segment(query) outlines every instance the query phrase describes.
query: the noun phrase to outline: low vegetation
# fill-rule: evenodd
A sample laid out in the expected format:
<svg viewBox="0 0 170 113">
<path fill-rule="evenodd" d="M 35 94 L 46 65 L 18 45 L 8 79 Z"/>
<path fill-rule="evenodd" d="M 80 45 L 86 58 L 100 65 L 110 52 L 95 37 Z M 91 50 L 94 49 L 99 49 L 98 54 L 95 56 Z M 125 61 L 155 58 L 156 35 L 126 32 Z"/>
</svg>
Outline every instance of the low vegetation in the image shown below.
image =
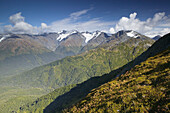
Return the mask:
<svg viewBox="0 0 170 113">
<path fill-rule="evenodd" d="M 0 86 L 0 113 L 11 113 L 13 111 L 17 111 L 19 107 L 28 104 L 26 103 L 30 103 L 32 102 L 36 99 L 45 94 L 48 92 L 52 91 L 51 90 L 47 90 L 40 88 L 24 88 L 12 87 L 4 86 Z"/>
<path fill-rule="evenodd" d="M 110 112 L 163 112 L 170 112 L 169 102 L 169 98 L 170 70 L 169 65 L 170 67 L 170 47 L 169 49 L 153 57 L 151 57 L 144 62 L 143 62 L 139 65 L 135 66 L 134 68 L 122 75 L 117 78 L 116 79 L 104 84 L 101 86 L 92 90 L 86 97 L 76 104 L 70 108 L 66 109 L 62 112 L 72 112 L 76 113 L 85 112 Z"/>
</svg>

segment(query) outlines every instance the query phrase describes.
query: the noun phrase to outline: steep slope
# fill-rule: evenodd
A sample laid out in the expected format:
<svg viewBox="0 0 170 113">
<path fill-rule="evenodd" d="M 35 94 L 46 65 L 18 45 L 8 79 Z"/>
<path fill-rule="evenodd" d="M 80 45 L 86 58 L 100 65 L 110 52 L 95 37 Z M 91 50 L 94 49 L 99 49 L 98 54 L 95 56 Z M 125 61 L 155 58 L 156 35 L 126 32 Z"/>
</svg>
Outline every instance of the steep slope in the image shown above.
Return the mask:
<svg viewBox="0 0 170 113">
<path fill-rule="evenodd" d="M 35 42 L 29 39 L 25 38 L 26 39 L 19 37 L 21 36 L 15 35 L 13 35 L 4 40 L 0 43 L 0 52 L 1 52 L 0 56 L 0 60 L 4 60 L 5 58 L 17 55 L 26 54 L 35 53 L 39 53 L 39 54 L 43 52 L 49 52 L 49 50 L 38 43 L 38 44 Z"/>
<path fill-rule="evenodd" d="M 16 76 L 9 78 L 10 84 L 21 86 L 42 87 L 46 87 L 57 88 L 63 86 L 65 86 L 71 84 L 76 84 L 95 76 L 100 76 L 106 73 L 108 73 L 112 70 L 116 69 L 124 65 L 139 55 L 148 48 L 145 47 L 146 44 L 150 44 L 150 45 L 154 42 L 149 42 L 144 40 L 132 38 L 118 45 L 112 46 L 112 47 L 108 49 L 99 48 L 95 50 L 92 50 L 88 52 L 77 56 L 67 57 L 63 59 L 49 64 L 44 66 L 39 67 Z M 134 43 L 133 42 L 138 42 L 138 44 Z"/>
<path fill-rule="evenodd" d="M 86 38 L 85 42 L 88 43 L 90 40 L 95 38 L 99 36 L 101 32 L 100 31 L 96 31 L 91 33 L 92 32 L 85 31 L 87 32 L 82 32 L 81 34 Z"/>
<path fill-rule="evenodd" d="M 0 76 L 17 74 L 17 73 L 36 67 L 53 61 L 56 60 L 56 56 L 54 52 L 51 51 L 42 45 L 28 38 L 24 38 L 19 36 L 20 35 L 11 35 L 11 36 L 5 39 L 1 42 L 0 43 Z"/>
<path fill-rule="evenodd" d="M 121 64 L 121 66 L 126 62 L 130 61 L 136 57 L 132 55 L 139 55 L 141 52 L 142 51 L 146 50 L 145 47 L 146 44 L 149 44 L 149 42 L 138 39 L 131 38 L 131 39 L 119 45 L 115 45 L 113 48 L 107 49 L 109 48 L 105 49 L 101 48 L 102 49 L 93 50 L 89 52 L 78 56 L 79 57 L 73 57 L 72 60 L 69 56 L 69 61 L 73 61 L 75 60 L 75 63 L 71 62 L 68 63 L 67 66 L 71 64 L 73 64 L 71 67 L 70 65 L 71 69 L 74 65 L 75 68 L 75 64 L 78 64 L 77 69 L 77 70 L 81 70 L 83 68 L 83 71 L 78 75 L 79 76 L 75 75 L 80 72 L 78 72 L 72 74 L 77 76 L 77 77 L 74 78 L 78 79 L 76 78 L 80 79 L 82 76 L 80 75 L 86 76 L 86 73 L 83 72 L 89 72 L 88 73 L 88 75 L 92 75 L 95 76 L 104 74 L 103 72 L 107 73 L 111 71 L 112 70 L 117 69 Z M 69 93 L 65 95 L 60 97 L 55 101 L 54 100 L 56 98 L 52 98 L 54 99 L 52 100 L 49 100 L 47 96 L 45 100 L 45 98 L 41 101 L 36 100 L 37 104 L 32 105 L 32 103 L 31 103 L 27 106 L 21 107 L 20 112 L 26 111 L 43 112 L 43 109 L 37 109 L 37 107 L 41 107 L 38 105 L 44 105 L 43 102 L 47 101 L 54 101 L 54 104 L 55 105 L 52 104 L 53 108 L 56 104 L 59 104 L 61 108 L 56 108 L 59 109 L 63 108 L 63 105 L 67 105 L 68 106 L 70 105 L 84 96 L 90 91 L 90 89 L 97 87 L 99 85 L 104 83 L 112 78 L 114 78 L 117 74 L 119 72 L 123 69 L 119 70 L 115 71 L 116 72 L 111 72 L 111 74 L 115 73 L 115 75 L 113 76 L 104 76 L 91 79 L 86 82 L 82 83 L 84 84 L 79 85 Z M 69 99 L 73 96 L 74 94 L 76 97 L 73 97 L 70 103 Z M 76 94 L 77 96 L 77 92 L 81 92 L 79 96 L 77 98 Z M 65 71 L 66 71 L 70 68 L 67 68 L 64 66 Z M 139 45 L 138 46 L 133 42 L 138 42 Z M 97 68 L 93 66 L 97 64 L 98 65 Z M 89 68 L 87 69 L 85 68 L 86 64 Z M 47 105 L 45 103 L 44 109 Z M 136 47 L 135 51 L 134 52 L 134 47 Z M 83 67 L 80 64 L 82 62 Z M 71 76 L 72 79 L 75 76 Z M 96 75 L 93 75 L 94 73 L 94 71 Z M 129 53 L 130 54 L 125 54 L 125 53 Z M 91 64 L 92 62 L 93 64 L 92 66 Z M 67 102 L 69 101 L 69 105 Z M 98 63 L 101 62 L 102 64 Z M 51 105 L 50 108 L 48 109 L 51 109 Z M 58 64 L 60 64 L 59 61 Z M 91 66 L 93 67 L 91 68 L 90 68 Z M 73 67 L 72 71 L 74 69 Z M 83 82 L 85 80 L 84 78 Z M 84 62 L 81 61 L 83 60 Z M 92 71 L 93 73 L 90 72 Z M 57 100 L 57 103 L 55 103 L 56 102 Z"/>
<path fill-rule="evenodd" d="M 136 64 L 140 64 L 139 63 L 144 61 L 148 58 L 157 54 L 157 53 L 162 51 L 168 48 L 169 48 L 170 44 L 170 33 L 168 34 L 167 34 L 162 37 L 155 42 L 152 46 L 153 47 L 151 47 L 146 51 L 144 52 L 134 60 L 134 61 L 129 64 L 130 65 L 132 65 L 129 67 L 132 67 L 136 65 Z M 128 70 L 129 70 L 129 68 L 125 68 Z"/>
<path fill-rule="evenodd" d="M 95 48 L 101 44 L 105 44 L 103 43 L 106 42 L 109 36 L 105 33 L 103 32 L 97 31 L 93 33 L 92 36 L 92 37 L 85 46 L 81 49 L 80 53 L 86 51 L 91 50 L 89 49 L 94 49 Z"/>
<path fill-rule="evenodd" d="M 68 56 L 70 56 L 78 54 L 81 49 L 85 44 L 85 38 L 78 32 L 73 32 L 73 33 L 64 38 L 65 37 L 60 37 L 63 38 L 59 45 L 56 49 L 55 51 L 57 55 L 58 54 L 61 58 Z"/>
<path fill-rule="evenodd" d="M 30 38 L 31 39 L 32 39 L 38 43 L 39 43 L 45 47 L 52 51 L 56 51 L 55 50 L 58 46 L 60 42 L 60 41 L 56 39 L 60 36 L 59 35 L 58 33 L 43 33 L 45 34 L 33 35 L 21 35 L 25 37 L 26 36 Z"/>
<path fill-rule="evenodd" d="M 145 62 L 143 62 L 124 74 L 116 78 L 116 79 L 104 84 L 97 88 L 92 90 L 87 96 L 71 108 L 63 111 L 66 112 L 73 112 L 77 113 L 84 112 L 170 112 L 169 103 L 169 98 L 170 70 L 169 68 L 170 64 L 170 48 L 166 50 L 153 57 L 148 58 Z"/>
<path fill-rule="evenodd" d="M 130 31 L 126 31 L 122 30 L 123 31 L 120 31 L 116 33 L 111 35 L 111 36 L 103 32 L 96 32 L 97 34 L 97 36 L 88 41 L 88 43 L 82 48 L 81 52 L 85 52 L 84 51 L 99 47 L 103 46 L 108 47 L 110 47 L 126 41 L 133 38 L 138 39 L 152 41 L 154 41 L 148 37 L 145 36 L 141 34 L 131 30 Z M 147 45 L 150 46 L 152 45 Z"/>
<path fill-rule="evenodd" d="M 126 30 L 128 31 L 121 30 L 123 31 L 119 31 L 111 36 L 109 39 L 110 42 L 110 40 L 119 39 L 120 42 L 123 42 L 129 39 L 129 38 L 133 38 L 145 40 L 153 40 L 148 37 L 139 33 L 132 30 Z"/>
<path fill-rule="evenodd" d="M 61 112 L 62 109 L 67 108 L 81 100 L 84 97 L 93 89 L 98 87 L 103 84 L 108 82 L 115 78 L 115 77 L 120 75 L 125 72 L 127 71 L 125 70 L 132 68 L 131 66 L 133 66 L 140 63 L 141 62 L 163 50 L 167 49 L 170 45 L 169 44 L 170 34 L 168 34 L 163 37 L 158 41 L 151 47 L 145 52 L 134 60 L 126 65 L 120 68 L 100 77 L 93 77 L 90 79 L 82 83 L 77 85 L 76 87 L 72 89 L 67 93 L 56 98 L 55 101 L 53 98 L 53 102 L 47 106 L 44 110 L 45 113 L 53 112 L 58 111 L 56 112 Z M 27 111 L 27 112 L 36 111 L 37 107 L 37 106 L 35 103 L 32 107 L 30 102 L 29 106 L 24 106 L 18 111 L 22 112 Z M 43 109 L 39 109 L 38 112 L 43 112 Z M 38 101 L 38 105 L 42 104 L 42 103 Z M 43 101 L 50 101 L 45 99 L 44 99 Z M 144 59 L 141 59 L 141 57 L 144 57 Z M 159 48 L 157 51 L 156 48 Z M 80 93 L 77 93 L 78 92 Z"/>
<path fill-rule="evenodd" d="M 116 77 L 119 76 L 124 73 L 128 70 L 130 69 L 141 62 L 146 60 L 146 59 L 155 55 L 161 51 L 168 49 L 170 46 L 170 34 L 167 34 L 161 38 L 156 42 L 146 51 L 134 60 L 122 67 L 109 73 L 109 74 L 101 76 L 102 77 L 95 77 L 88 80 L 78 86 L 74 88 L 69 92 L 57 98 L 49 105 L 48 105 L 44 111 L 45 113 L 52 112 L 56 112 L 54 111 L 61 112 L 62 109 L 67 108 L 81 100 L 84 97 L 93 89 L 100 86 L 101 85 L 110 81 Z M 77 93 L 77 92 L 82 92 L 78 94 Z"/>
<path fill-rule="evenodd" d="M 18 112 L 16 113 L 19 113 L 23 111 L 27 113 L 27 112 L 30 113 L 28 112 L 37 113 L 43 113 L 43 109 L 44 109 L 52 102 L 59 96 L 65 94 L 63 93 L 69 92 L 72 88 L 76 86 L 77 85 L 68 85 L 70 86 L 66 86 L 59 88 L 56 89 L 52 92 L 37 99 L 33 102 L 30 102 L 23 107 L 20 107 L 18 111 L 18 109 L 14 110 Z"/>
</svg>

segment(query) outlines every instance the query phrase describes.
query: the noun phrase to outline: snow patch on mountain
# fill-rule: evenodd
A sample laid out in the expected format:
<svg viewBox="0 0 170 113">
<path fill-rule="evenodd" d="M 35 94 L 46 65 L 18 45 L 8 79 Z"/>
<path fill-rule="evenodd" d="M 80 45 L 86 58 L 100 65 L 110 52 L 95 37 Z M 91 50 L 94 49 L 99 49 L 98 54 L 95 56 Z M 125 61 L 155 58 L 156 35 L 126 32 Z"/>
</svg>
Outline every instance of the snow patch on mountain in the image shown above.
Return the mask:
<svg viewBox="0 0 170 113">
<path fill-rule="evenodd" d="M 135 31 L 131 31 L 126 33 L 127 35 L 127 36 L 135 38 L 139 37 L 138 33 L 135 32 Z"/>
<path fill-rule="evenodd" d="M 94 37 L 98 37 L 101 33 L 100 31 L 97 31 L 93 33 L 94 35 Z"/>
<path fill-rule="evenodd" d="M 5 35 L 0 39 L 0 43 L 1 42 L 6 39 L 6 38 L 10 36 L 11 35 Z"/>
<path fill-rule="evenodd" d="M 66 38 L 70 35 L 78 32 L 76 31 L 61 31 L 63 32 L 58 32 L 59 36 L 58 36 L 57 40 L 61 41 Z"/>
<path fill-rule="evenodd" d="M 85 41 L 86 43 L 93 38 L 93 34 L 89 33 L 90 32 L 86 32 L 81 34 L 87 39 Z"/>
<path fill-rule="evenodd" d="M 97 37 L 102 33 L 98 31 L 97 31 L 92 33 L 88 32 L 83 32 L 82 35 L 86 38 L 85 42 L 88 43 L 88 41 L 92 39 L 93 38 Z"/>
</svg>

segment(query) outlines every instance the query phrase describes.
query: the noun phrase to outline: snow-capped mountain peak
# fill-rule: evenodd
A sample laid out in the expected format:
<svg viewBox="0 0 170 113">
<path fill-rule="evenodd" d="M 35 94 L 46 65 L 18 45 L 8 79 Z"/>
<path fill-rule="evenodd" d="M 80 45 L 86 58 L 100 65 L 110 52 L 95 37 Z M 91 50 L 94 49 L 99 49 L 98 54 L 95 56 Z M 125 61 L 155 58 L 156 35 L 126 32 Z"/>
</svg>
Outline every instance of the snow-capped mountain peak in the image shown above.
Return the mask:
<svg viewBox="0 0 170 113">
<path fill-rule="evenodd" d="M 0 38 L 0 42 L 1 42 L 8 37 L 10 37 L 10 35 L 3 35 L 1 39 Z"/>
<path fill-rule="evenodd" d="M 61 41 L 66 38 L 70 35 L 78 32 L 74 30 L 75 31 L 68 31 L 62 30 L 64 31 L 58 32 L 59 36 L 58 36 L 57 40 Z"/>
<path fill-rule="evenodd" d="M 96 31 L 92 33 L 88 32 L 82 32 L 82 35 L 86 38 L 85 42 L 88 43 L 88 41 L 92 39 L 93 38 L 97 37 L 102 33 L 100 31 Z"/>
<path fill-rule="evenodd" d="M 135 38 L 139 37 L 139 34 L 137 32 L 133 31 L 130 31 L 126 32 L 127 36 Z"/>
</svg>

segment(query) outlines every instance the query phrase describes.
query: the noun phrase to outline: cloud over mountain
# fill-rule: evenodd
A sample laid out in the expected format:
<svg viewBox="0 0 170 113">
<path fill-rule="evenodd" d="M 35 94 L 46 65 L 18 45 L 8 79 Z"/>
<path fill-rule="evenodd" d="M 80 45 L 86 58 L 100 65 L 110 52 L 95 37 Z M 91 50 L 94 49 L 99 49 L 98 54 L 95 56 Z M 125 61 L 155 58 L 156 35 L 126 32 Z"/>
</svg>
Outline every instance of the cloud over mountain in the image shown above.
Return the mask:
<svg viewBox="0 0 170 113">
<path fill-rule="evenodd" d="M 9 17 L 9 21 L 11 22 L 11 25 L 0 26 L 0 32 L 3 33 L 14 33 L 23 34 L 25 33 L 30 34 L 34 34 L 46 32 L 57 32 L 63 30 L 70 30 L 89 31 L 93 31 L 98 30 L 105 31 L 109 33 L 114 33 L 121 30 L 133 30 L 144 34 L 151 37 L 157 35 L 163 35 L 169 32 L 170 30 L 170 16 L 166 16 L 164 12 L 157 13 L 152 17 L 154 18 L 149 18 L 144 21 L 142 21 L 138 18 L 137 17 L 137 13 L 135 12 L 130 14 L 129 17 L 121 17 L 120 20 L 116 21 L 102 21 L 101 18 L 91 18 L 88 20 L 84 21 L 80 20 L 85 16 L 89 14 L 87 13 L 93 9 L 94 8 L 88 8 L 90 9 L 86 9 L 79 11 L 71 13 L 68 17 L 60 20 L 55 21 L 48 25 L 45 23 L 41 23 L 41 26 L 37 27 L 25 22 L 25 18 L 21 15 L 21 12 L 15 14 Z"/>
<path fill-rule="evenodd" d="M 158 36 L 158 34 L 163 35 L 164 35 L 164 34 L 169 32 L 170 31 L 166 30 L 170 28 L 159 28 L 159 26 L 163 23 L 162 22 L 167 20 L 168 18 L 169 17 L 165 16 L 165 12 L 160 13 L 156 13 L 153 18 L 149 18 L 145 21 L 142 21 L 137 18 L 136 19 L 137 14 L 136 12 L 129 14 L 129 17 L 123 17 L 116 23 L 115 28 L 112 28 L 109 30 L 113 31 L 118 32 L 116 31 L 123 30 L 130 30 L 139 31 L 137 32 L 143 33 L 150 36 L 155 35 L 156 35 L 155 33 L 156 31 Z M 169 27 L 170 27 L 170 26 L 166 26 Z M 158 27 L 159 29 L 158 31 Z"/>
<path fill-rule="evenodd" d="M 37 27 L 33 27 L 31 24 L 25 22 L 24 19 L 25 19 L 22 15 L 21 17 L 21 12 L 20 12 L 18 13 L 17 13 L 9 17 L 9 19 L 12 25 L 5 25 L 4 28 L 4 32 L 7 33 L 17 33 L 22 34 L 26 33 L 31 34 L 36 33 Z"/>
<path fill-rule="evenodd" d="M 10 22 L 14 25 L 17 23 L 22 22 L 24 22 L 24 18 L 25 17 L 21 16 L 21 12 L 18 13 L 13 15 L 9 17 Z"/>
</svg>

